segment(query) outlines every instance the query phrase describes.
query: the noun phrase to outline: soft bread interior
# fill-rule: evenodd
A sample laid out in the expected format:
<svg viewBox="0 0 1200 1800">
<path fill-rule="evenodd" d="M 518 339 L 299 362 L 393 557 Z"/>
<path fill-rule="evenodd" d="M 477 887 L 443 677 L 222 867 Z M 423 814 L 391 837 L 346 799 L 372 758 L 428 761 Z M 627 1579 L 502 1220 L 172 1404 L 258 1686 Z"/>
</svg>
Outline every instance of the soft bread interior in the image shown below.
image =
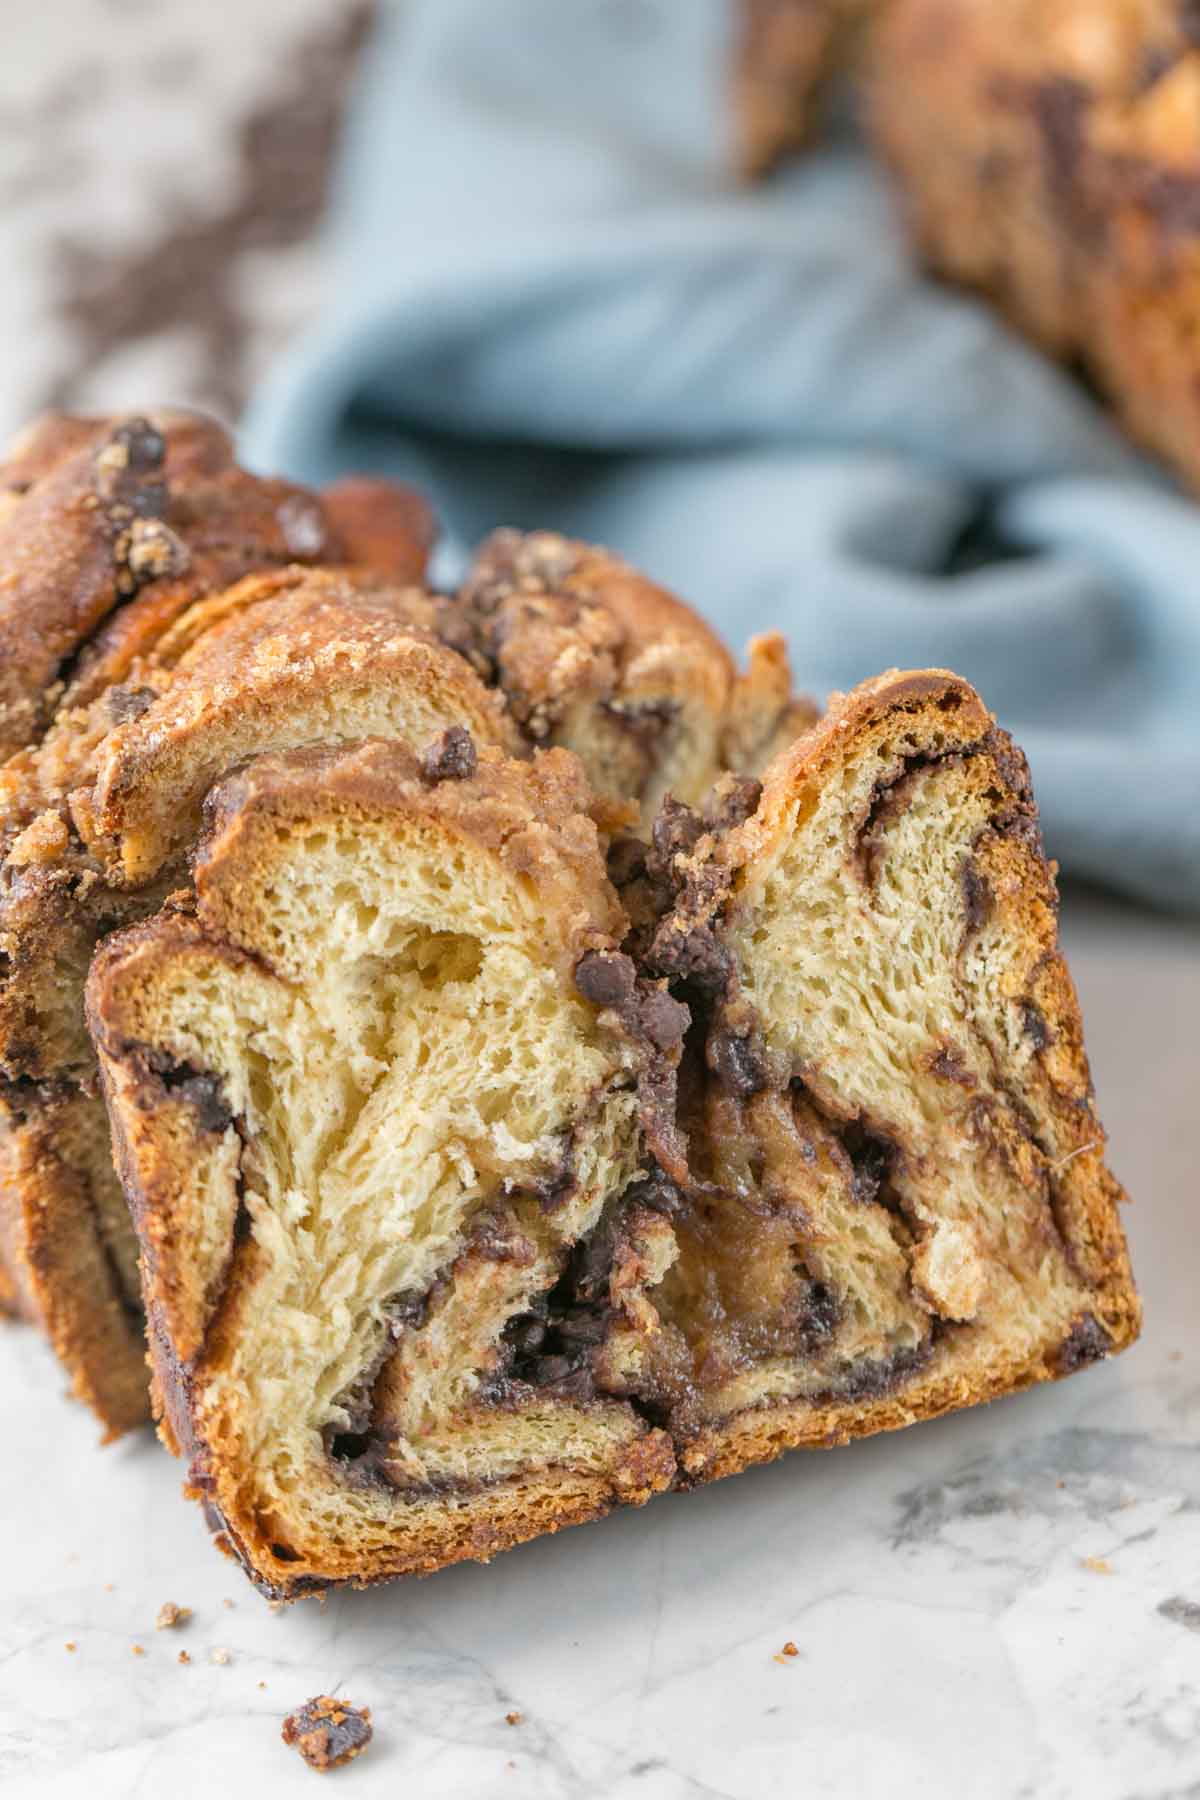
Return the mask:
<svg viewBox="0 0 1200 1800">
<path fill-rule="evenodd" d="M 340 1577 L 367 1579 L 448 1558 L 430 1545 L 467 1532 L 466 1555 L 534 1531 L 546 1493 L 563 1487 L 565 1506 L 644 1496 L 666 1477 L 647 1472 L 646 1429 L 627 1406 L 512 1379 L 504 1329 L 555 1286 L 568 1251 L 638 1172 L 637 1046 L 573 985 L 573 958 L 620 926 L 573 760 L 554 752 L 535 772 L 486 756 L 476 776 L 429 785 L 396 745 L 358 752 L 359 792 L 329 784 L 329 762 L 281 768 L 275 795 L 257 764 L 257 790 L 229 804 L 198 864 L 199 918 L 164 918 L 104 950 L 93 978 L 93 1008 L 127 1182 L 140 1217 L 152 1324 L 191 1360 L 189 1432 L 214 1503 L 258 1576 L 279 1589 Z M 168 1103 L 161 1124 L 138 1109 L 157 1080 Z"/>
<path fill-rule="evenodd" d="M 648 1291 L 663 1331 L 625 1343 L 617 1377 L 664 1408 L 676 1432 L 709 1438 L 691 1456 L 697 1468 L 715 1453 L 710 1427 L 774 1402 L 798 1401 L 782 1441 L 817 1441 L 869 1399 L 889 1396 L 893 1424 L 937 1404 L 959 1404 L 1064 1370 L 1130 1341 L 1138 1316 L 1091 1092 L 1074 993 L 1056 946 L 1053 883 L 1041 854 L 1022 762 L 965 683 L 931 674 L 870 683 L 769 770 L 760 811 L 694 875 L 702 911 L 669 922 L 662 943 L 694 941 L 698 919 L 711 929 L 706 1060 L 687 1110 L 694 1184 L 674 1227 L 679 1250 L 659 1288 Z M 758 1427 L 771 1453 L 783 1445 L 761 1420 L 739 1427 L 747 1443 Z M 703 915 L 703 894 L 720 890 L 720 907 Z"/>
</svg>

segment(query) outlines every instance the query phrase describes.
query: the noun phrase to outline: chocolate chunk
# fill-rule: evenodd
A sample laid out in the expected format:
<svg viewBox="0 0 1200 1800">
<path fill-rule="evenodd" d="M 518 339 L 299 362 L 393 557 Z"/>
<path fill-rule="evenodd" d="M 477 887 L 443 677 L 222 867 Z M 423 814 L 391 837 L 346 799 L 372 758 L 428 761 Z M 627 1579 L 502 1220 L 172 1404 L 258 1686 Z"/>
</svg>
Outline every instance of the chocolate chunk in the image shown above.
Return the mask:
<svg viewBox="0 0 1200 1800">
<path fill-rule="evenodd" d="M 471 736 L 462 726 L 451 726 L 423 751 L 421 758 L 421 771 L 425 780 L 435 784 L 442 781 L 468 779 L 475 774 L 478 764 L 478 755 Z"/>
<path fill-rule="evenodd" d="M 1051 1033 L 1046 1020 L 1040 1009 L 1032 1002 L 1027 1001 L 1022 1003 L 1021 1009 L 1024 1034 L 1033 1045 L 1036 1051 L 1044 1050 L 1051 1042 Z"/>
<path fill-rule="evenodd" d="M 234 1121 L 234 1115 L 227 1104 L 221 1079 L 211 1072 L 198 1070 L 189 1064 L 175 1062 L 161 1052 L 151 1050 L 146 1056 L 147 1068 L 168 1094 L 183 1101 L 195 1109 L 200 1127 L 205 1131 L 220 1134 Z"/>
<path fill-rule="evenodd" d="M 622 1006 L 632 998 L 636 985 L 636 968 L 631 958 L 619 952 L 591 951 L 581 957 L 575 968 L 575 985 L 582 996 L 597 1006 L 608 1008 Z"/>
<path fill-rule="evenodd" d="M 322 1772 L 348 1763 L 364 1751 L 373 1736 L 369 1708 L 359 1709 L 347 1702 L 325 1695 L 310 1698 L 302 1707 L 285 1718 L 281 1733 L 284 1743 L 298 1750 L 308 1766 Z"/>
<path fill-rule="evenodd" d="M 1092 1313 L 1088 1312 L 1081 1315 L 1073 1324 L 1059 1351 L 1057 1365 L 1060 1374 L 1069 1374 L 1088 1364 L 1105 1358 L 1112 1348 L 1111 1337 Z"/>
<path fill-rule="evenodd" d="M 654 1048 L 662 1052 L 670 1050 L 682 1042 L 691 1019 L 690 1010 L 686 1005 L 676 1000 L 664 989 L 650 986 L 641 997 L 638 1007 L 638 1022 L 641 1029 Z"/>
<path fill-rule="evenodd" d="M 755 778 L 728 775 L 714 789 L 705 808 L 705 818 L 708 828 L 715 832 L 726 832 L 739 826 L 757 810 L 762 795 L 762 784 Z"/>
<path fill-rule="evenodd" d="M 698 813 L 668 794 L 665 798 L 652 826 L 652 845 L 657 863 L 668 867 L 677 856 L 691 854 L 705 830 L 704 821 Z"/>
<path fill-rule="evenodd" d="M 989 917 L 992 903 L 992 895 L 989 885 L 970 853 L 964 856 L 960 869 L 959 883 L 963 899 L 965 918 L 965 934 L 969 936 L 979 930 Z"/>
<path fill-rule="evenodd" d="M 842 1145 L 851 1162 L 853 1172 L 851 1190 L 853 1199 L 861 1205 L 875 1202 L 889 1174 L 895 1150 L 885 1139 L 872 1133 L 859 1122 L 855 1121 L 845 1126 L 841 1132 Z"/>
<path fill-rule="evenodd" d="M 215 1075 L 205 1073 L 190 1075 L 170 1087 L 172 1091 L 194 1109 L 202 1130 L 216 1134 L 223 1133 L 233 1121 L 233 1115 L 224 1100 L 222 1083 Z"/>
<path fill-rule="evenodd" d="M 110 508 L 127 518 L 135 516 L 144 518 L 162 516 L 168 492 L 160 474 L 165 460 L 166 446 L 164 436 L 146 419 L 138 417 L 126 421 L 115 429 L 108 441 L 95 455 L 93 479 L 97 495 Z"/>
<path fill-rule="evenodd" d="M 547 1323 L 545 1318 L 530 1311 L 510 1319 L 504 1328 L 503 1339 L 518 1357 L 532 1357 L 542 1350 L 547 1336 Z"/>
<path fill-rule="evenodd" d="M 115 725 L 125 723 L 141 716 L 154 702 L 157 697 L 155 690 L 147 687 L 131 688 L 115 685 L 107 691 L 107 703 L 110 717 Z"/>
<path fill-rule="evenodd" d="M 328 535 L 323 511 L 315 497 L 299 494 L 293 494 L 284 499 L 276 509 L 276 515 L 288 552 L 300 560 L 317 559 L 326 548 Z"/>
<path fill-rule="evenodd" d="M 646 846 L 642 840 L 631 836 L 619 836 L 612 841 L 607 855 L 607 870 L 610 881 L 619 889 L 644 875 L 646 870 Z"/>
<path fill-rule="evenodd" d="M 762 1049 L 751 1037 L 735 1035 L 723 1030 L 717 1030 L 710 1037 L 706 1053 L 709 1066 L 727 1091 L 737 1099 L 747 1099 L 767 1087 L 767 1069 Z"/>
</svg>

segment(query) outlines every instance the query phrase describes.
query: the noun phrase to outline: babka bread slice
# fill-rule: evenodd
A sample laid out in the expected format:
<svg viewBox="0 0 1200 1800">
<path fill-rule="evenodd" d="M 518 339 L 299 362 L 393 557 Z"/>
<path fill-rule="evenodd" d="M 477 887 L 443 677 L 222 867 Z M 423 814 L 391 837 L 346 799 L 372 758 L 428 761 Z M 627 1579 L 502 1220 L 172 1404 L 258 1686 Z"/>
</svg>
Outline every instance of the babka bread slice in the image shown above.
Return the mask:
<svg viewBox="0 0 1200 1800">
<path fill-rule="evenodd" d="M 600 1394 L 589 1371 L 607 1311 L 559 1304 L 566 1287 L 587 1284 L 587 1246 L 615 1232 L 654 1146 L 672 1161 L 671 1120 L 660 1120 L 687 1013 L 618 951 L 626 922 L 606 873 L 589 790 L 575 757 L 556 749 L 521 764 L 450 730 L 418 755 L 395 743 L 262 757 L 214 791 L 195 865 L 195 898 L 106 940 L 92 968 L 87 996 L 121 1170 L 140 1238 L 152 1355 L 168 1443 L 183 1453 L 211 1523 L 265 1591 L 288 1598 L 334 1581 L 366 1582 L 474 1557 L 652 1494 L 673 1475 L 671 1441 L 627 1402 Z"/>
<path fill-rule="evenodd" d="M 642 1322 L 609 1335 L 598 1380 L 608 1391 L 628 1393 L 672 1434 L 684 1479 L 710 1479 L 795 1446 L 835 1443 L 1006 1394 L 1126 1346 L 1136 1336 L 1140 1314 L 1117 1210 L 1122 1193 L 1105 1166 L 1074 989 L 1056 942 L 1056 900 L 1023 759 L 966 682 L 942 671 L 886 675 L 835 701 L 825 719 L 772 764 L 751 817 L 716 830 L 677 812 L 659 827 L 659 851 L 678 892 L 648 951 L 648 968 L 671 977 L 697 1018 L 682 1090 L 690 1175 L 676 1198 L 669 1272 L 639 1295 Z"/>
<path fill-rule="evenodd" d="M 106 1153 L 108 1134 L 82 1014 L 83 984 L 92 949 L 108 930 L 149 915 L 186 876 L 186 856 L 199 828 L 199 804 L 214 781 L 243 758 L 272 747 L 390 734 L 421 743 L 446 726 L 466 727 L 483 742 L 517 743 L 502 707 L 462 659 L 422 624 L 434 604 L 424 595 L 329 571 L 292 572 L 248 581 L 189 610 L 138 669 L 139 708 L 112 723 L 111 692 L 100 693 L 63 745 L 44 743 L 41 775 L 49 758 L 93 779 L 44 812 L 11 842 L 0 872 L 0 946 L 8 957 L 0 994 L 0 1047 L 10 1179 L 0 1190 L 10 1262 L 27 1311 L 45 1322 L 80 1394 L 94 1405 L 111 1432 L 133 1423 L 125 1399 L 145 1377 L 138 1287 L 130 1283 L 133 1231 Z M 55 1272 L 66 1265 L 97 1267 L 101 1249 L 112 1279 L 65 1288 Z M 125 1358 L 90 1356 L 100 1312 L 126 1344 Z"/>
<path fill-rule="evenodd" d="M 777 633 L 751 641 L 748 671 L 740 677 L 724 644 L 693 610 L 608 551 L 544 531 L 524 534 L 504 528 L 484 540 L 460 593 L 464 649 L 486 678 L 499 684 L 519 725 L 535 744 L 565 746 L 578 754 L 596 794 L 617 803 L 635 802 L 646 830 L 667 793 L 686 803 L 698 802 L 723 769 L 755 770 L 817 716 L 812 703 L 794 695 L 783 640 Z"/>
</svg>

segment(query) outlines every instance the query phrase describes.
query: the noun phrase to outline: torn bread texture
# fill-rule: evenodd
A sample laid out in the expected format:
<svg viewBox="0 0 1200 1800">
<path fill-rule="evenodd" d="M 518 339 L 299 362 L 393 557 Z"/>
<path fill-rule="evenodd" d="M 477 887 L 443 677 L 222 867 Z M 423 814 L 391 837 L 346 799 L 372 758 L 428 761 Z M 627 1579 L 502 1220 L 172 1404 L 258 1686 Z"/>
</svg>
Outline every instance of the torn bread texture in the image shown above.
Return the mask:
<svg viewBox="0 0 1200 1800">
<path fill-rule="evenodd" d="M 709 833 L 675 857 L 676 904 L 661 922 L 647 961 L 690 999 L 697 1021 L 684 1104 L 691 1182 L 675 1218 L 678 1253 L 657 1294 L 648 1292 L 658 1323 L 623 1347 L 625 1380 L 669 1425 L 690 1478 L 722 1474 L 797 1444 L 821 1444 L 907 1423 L 1053 1377 L 1133 1340 L 1140 1316 L 1117 1212 L 1121 1191 L 1105 1166 L 1074 989 L 1057 945 L 1054 877 L 1044 858 L 1024 760 L 966 683 L 942 671 L 887 675 L 834 702 L 826 719 L 770 767 L 755 814 L 723 835 Z"/>
<path fill-rule="evenodd" d="M 757 771 L 784 742 L 812 723 L 818 712 L 811 702 L 795 697 L 783 639 L 777 634 L 752 640 L 747 673 L 739 676 L 725 646 L 693 610 L 608 551 L 550 533 L 500 530 L 484 541 L 459 596 L 470 633 L 469 655 L 503 689 L 516 721 L 533 742 L 575 750 L 597 795 L 618 804 L 636 805 L 638 830 L 646 831 L 668 793 L 684 803 L 697 803 L 723 770 Z"/>
<path fill-rule="evenodd" d="M 196 902 L 106 941 L 91 972 L 88 1005 L 112 1115 L 117 1156 L 140 1236 L 151 1339 L 168 1435 L 184 1451 L 211 1518 L 262 1586 L 289 1596 L 338 1579 L 363 1582 L 480 1555 L 663 1488 L 674 1470 L 669 1441 L 625 1403 L 599 1395 L 585 1379 L 590 1338 L 533 1344 L 576 1246 L 621 1202 L 645 1156 L 639 1121 L 677 1055 L 687 1014 L 618 954 L 623 925 L 578 761 L 560 750 L 521 764 L 490 748 L 471 758 L 416 757 L 396 743 L 261 759 L 215 792 L 196 866 Z"/>
<path fill-rule="evenodd" d="M 1069 1373 L 1131 1343 L 1140 1321 L 1069 978 L 1056 944 L 1056 898 L 1022 759 L 966 682 L 937 670 L 884 676 L 843 698 L 756 781 L 725 776 L 701 815 L 667 805 L 644 862 L 637 929 L 606 880 L 596 798 L 573 755 L 556 749 L 528 763 L 447 744 L 420 759 L 394 744 L 263 759 L 214 793 L 192 901 L 106 941 L 90 975 L 89 1004 L 126 1191 L 137 1223 L 163 1425 L 215 1527 L 263 1589 L 280 1596 L 434 1568 L 779 1454 L 894 1428 Z"/>
</svg>

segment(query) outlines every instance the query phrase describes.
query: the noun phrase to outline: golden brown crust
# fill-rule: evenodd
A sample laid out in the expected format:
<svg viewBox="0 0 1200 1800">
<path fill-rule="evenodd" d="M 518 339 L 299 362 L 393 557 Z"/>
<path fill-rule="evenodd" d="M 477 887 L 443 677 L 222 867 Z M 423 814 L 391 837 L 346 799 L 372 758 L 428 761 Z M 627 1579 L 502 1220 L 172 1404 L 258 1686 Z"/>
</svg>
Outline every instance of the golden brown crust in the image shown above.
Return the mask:
<svg viewBox="0 0 1200 1800">
<path fill-rule="evenodd" d="M 167 412 L 148 418 L 93 420 L 51 417 L 24 437 L 0 474 L 0 486 L 16 497 L 0 514 L 0 751 L 11 752 L 32 741 L 43 727 L 75 659 L 108 614 L 127 601 L 150 615 L 177 612 L 201 594 L 229 585 L 254 568 L 298 562 L 363 561 L 400 580 L 420 579 L 432 537 L 431 515 L 415 494 L 364 481 L 344 483 L 332 490 L 329 503 L 292 484 L 255 477 L 237 467 L 228 435 L 214 422 L 197 415 Z"/>
<path fill-rule="evenodd" d="M 216 779 L 237 761 L 277 745 L 291 747 L 328 739 L 346 741 L 387 731 L 390 714 L 421 716 L 429 736 L 440 723 L 460 723 L 483 742 L 501 742 L 515 749 L 518 742 L 501 706 L 469 667 L 430 632 L 431 601 L 418 590 L 391 590 L 318 571 L 279 594 L 213 622 L 173 666 L 162 690 L 141 713 L 108 733 L 97 754 L 95 785 L 72 796 L 72 814 L 85 844 L 115 882 L 139 885 L 151 878 L 195 834 L 201 800 Z"/>
<path fill-rule="evenodd" d="M 460 598 L 470 630 L 469 652 L 503 689 L 515 720 L 535 743 L 564 745 L 578 753 L 600 797 L 639 803 L 647 823 L 667 790 L 690 802 L 698 800 L 720 771 L 721 739 L 735 679 L 730 657 L 716 636 L 693 611 L 608 552 L 546 532 L 522 534 L 504 529 L 493 534 L 480 548 Z"/>
<path fill-rule="evenodd" d="M 18 1315 L 40 1326 L 70 1378 L 72 1393 L 96 1413 L 108 1441 L 148 1421 L 149 1401 L 141 1309 L 129 1272 L 119 1266 L 124 1246 L 111 1239 L 106 1246 L 104 1226 L 124 1203 L 110 1159 L 108 1126 L 101 1101 L 66 1088 L 39 1090 L 31 1084 L 8 1088 L 0 1112 L 0 1258 Z"/>
</svg>

